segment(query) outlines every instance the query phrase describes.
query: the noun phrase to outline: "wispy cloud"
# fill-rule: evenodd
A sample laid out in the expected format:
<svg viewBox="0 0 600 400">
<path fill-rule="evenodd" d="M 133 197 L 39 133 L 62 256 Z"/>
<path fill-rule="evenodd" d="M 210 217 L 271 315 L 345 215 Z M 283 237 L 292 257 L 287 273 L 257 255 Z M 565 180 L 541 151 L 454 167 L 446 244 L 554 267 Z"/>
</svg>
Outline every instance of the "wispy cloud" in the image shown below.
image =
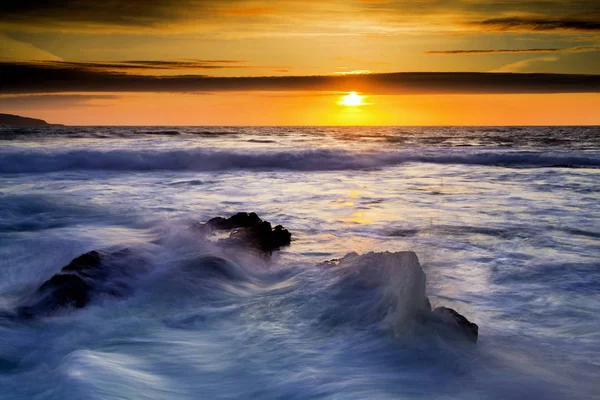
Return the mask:
<svg viewBox="0 0 600 400">
<path fill-rule="evenodd" d="M 162 73 L 166 71 L 171 71 L 175 73 L 189 73 L 198 70 L 241 69 L 254 69 L 271 70 L 275 72 L 288 72 L 291 66 L 279 66 L 249 65 L 245 60 L 134 60 L 103 62 L 85 62 L 77 61 L 50 60 L 37 62 L 41 66 L 53 69 L 71 69 L 74 71 L 99 71 L 133 73 Z"/>
<path fill-rule="evenodd" d="M 336 57 L 332 60 L 355 64 L 376 65 L 387 65 L 391 64 L 390 62 L 376 61 L 370 61 L 349 57 Z"/>
<path fill-rule="evenodd" d="M 248 7 L 238 7 L 226 9 L 221 12 L 225 15 L 242 16 L 258 16 L 267 15 L 275 13 L 279 9 L 272 7 L 246 6 Z"/>
<path fill-rule="evenodd" d="M 57 109 L 79 107 L 102 106 L 112 101 L 120 99 L 122 97 L 117 95 L 101 94 L 88 95 L 88 94 L 37 94 L 35 95 L 0 95 L 0 106 L 4 110 L 39 109 Z"/>
<path fill-rule="evenodd" d="M 600 31 L 600 10 L 595 0 L 505 0 L 501 1 L 413 0 L 280 0 L 276 1 L 240 0 L 114 0 L 100 2 L 95 0 L 21 0 L 0 2 L 1 26 L 17 29 L 56 31 L 80 31 L 100 33 L 127 32 L 208 32 L 220 37 L 231 34 L 316 35 L 391 35 L 424 32 L 488 30 L 495 31 L 511 30 L 528 31 L 572 31 L 592 33 Z"/>
<path fill-rule="evenodd" d="M 61 58 L 43 49 L 37 47 L 33 44 L 13 39 L 4 34 L 0 34 L 0 49 L 3 49 L 0 53 L 0 61 L 31 60 L 45 60 L 60 61 Z"/>
<path fill-rule="evenodd" d="M 92 69 L 109 70 L 135 70 L 139 69 L 158 70 L 175 70 L 198 69 L 212 69 L 235 68 L 248 68 L 248 65 L 241 65 L 246 61 L 238 60 L 177 60 L 173 61 L 169 60 L 132 60 L 130 61 L 100 62 L 57 61 L 47 61 L 43 64 L 50 66 Z"/>
<path fill-rule="evenodd" d="M 559 58 L 554 56 L 549 56 L 545 57 L 539 57 L 520 61 L 509 64 L 494 70 L 490 72 L 503 73 L 516 73 L 525 72 L 532 68 L 535 64 L 547 62 L 554 62 L 559 60 Z"/>
<path fill-rule="evenodd" d="M 352 70 L 350 71 L 338 71 L 333 73 L 333 75 L 356 75 L 367 74 L 371 74 L 374 72 L 370 70 Z"/>
<path fill-rule="evenodd" d="M 422 53 L 424 54 L 453 55 L 489 54 L 519 53 L 543 53 L 566 52 L 591 52 L 600 51 L 600 47 L 588 46 L 586 47 L 553 48 L 540 48 L 518 49 L 484 49 L 462 50 L 446 50 L 426 51 Z"/>
<path fill-rule="evenodd" d="M 549 16 L 545 17 L 518 17 L 496 18 L 488 19 L 474 23 L 484 29 L 495 30 L 538 31 L 566 31 L 589 32 L 600 32 L 600 19 L 596 18 L 559 18 Z"/>
</svg>

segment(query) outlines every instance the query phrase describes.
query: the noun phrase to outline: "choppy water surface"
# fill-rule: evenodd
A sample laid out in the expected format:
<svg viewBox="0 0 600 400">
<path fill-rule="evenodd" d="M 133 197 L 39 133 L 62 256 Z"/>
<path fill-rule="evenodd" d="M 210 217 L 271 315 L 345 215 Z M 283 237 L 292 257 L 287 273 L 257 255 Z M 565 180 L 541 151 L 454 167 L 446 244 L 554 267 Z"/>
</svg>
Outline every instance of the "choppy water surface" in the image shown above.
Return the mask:
<svg viewBox="0 0 600 400">
<path fill-rule="evenodd" d="M 75 257 L 89 250 L 126 246 L 150 260 L 144 272 L 131 277 L 132 295 L 123 299 L 99 299 L 87 308 L 57 316 L 24 321 L 0 320 L 0 398 L 298 399 L 433 399 L 593 399 L 600 395 L 600 127 L 512 128 L 94 128 L 0 128 L 0 309 L 8 310 Z M 477 346 L 386 330 L 370 314 L 376 293 L 357 293 L 319 263 L 349 252 L 415 250 L 427 275 L 427 291 L 433 305 L 450 305 L 480 326 Z M 201 242 L 187 229 L 193 222 L 249 210 L 292 231 L 293 243 L 267 260 L 247 253 L 236 255 L 236 279 L 208 278 L 193 267 L 208 254 L 222 255 L 224 250 Z"/>
</svg>

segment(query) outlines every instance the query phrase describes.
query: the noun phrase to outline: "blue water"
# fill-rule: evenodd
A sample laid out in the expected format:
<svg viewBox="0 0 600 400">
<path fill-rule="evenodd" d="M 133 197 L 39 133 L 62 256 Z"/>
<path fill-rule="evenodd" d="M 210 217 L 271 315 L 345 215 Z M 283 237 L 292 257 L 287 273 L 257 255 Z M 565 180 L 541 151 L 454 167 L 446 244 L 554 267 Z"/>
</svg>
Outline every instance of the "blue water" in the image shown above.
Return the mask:
<svg viewBox="0 0 600 400">
<path fill-rule="evenodd" d="M 331 128 L 49 127 L 45 128 L 0 128 L 0 309 L 9 311 L 80 253 L 126 246 L 148 261 L 143 269 L 127 275 L 133 290 L 127 298 L 98 297 L 86 308 L 30 320 L 0 319 L 0 398 L 5 399 L 366 399 L 600 399 L 600 161 L 600 127 L 427 128 Z M 359 292 L 321 263 L 353 251 L 358 253 L 415 250 L 427 277 L 427 294 L 433 306 L 450 306 L 480 326 L 477 345 L 390 329 L 373 311 L 380 291 Z M 292 231 L 293 243 L 267 258 L 202 242 L 188 228 L 192 223 L 249 210 Z M 235 265 L 236 279 L 215 279 L 198 272 L 205 255 L 225 256 Z"/>
</svg>

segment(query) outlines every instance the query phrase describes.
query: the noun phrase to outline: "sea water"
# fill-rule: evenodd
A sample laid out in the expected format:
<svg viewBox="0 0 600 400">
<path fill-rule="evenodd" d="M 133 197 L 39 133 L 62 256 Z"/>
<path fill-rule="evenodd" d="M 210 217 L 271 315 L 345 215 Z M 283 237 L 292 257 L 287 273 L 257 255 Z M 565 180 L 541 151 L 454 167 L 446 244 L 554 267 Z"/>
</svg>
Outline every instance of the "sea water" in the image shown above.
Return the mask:
<svg viewBox="0 0 600 400">
<path fill-rule="evenodd" d="M 600 397 L 600 127 L 267 127 L 46 127 L 42 128 L 0 128 L 0 309 L 7 313 L 74 258 L 90 250 L 128 247 L 148 260 L 143 270 L 126 276 L 133 291 L 124 298 L 97 298 L 85 308 L 27 320 L 0 319 L 0 399 L 591 399 Z M 373 311 L 378 291 L 358 291 L 321 263 L 348 253 L 415 251 L 427 277 L 427 294 L 433 306 L 449 306 L 480 326 L 477 345 L 387 328 Z M 209 277 L 200 272 L 207 254 L 228 257 L 226 248 L 200 241 L 189 228 L 195 222 L 252 210 L 273 224 L 283 224 L 292 234 L 292 243 L 268 257 L 236 253 L 233 279 Z"/>
</svg>

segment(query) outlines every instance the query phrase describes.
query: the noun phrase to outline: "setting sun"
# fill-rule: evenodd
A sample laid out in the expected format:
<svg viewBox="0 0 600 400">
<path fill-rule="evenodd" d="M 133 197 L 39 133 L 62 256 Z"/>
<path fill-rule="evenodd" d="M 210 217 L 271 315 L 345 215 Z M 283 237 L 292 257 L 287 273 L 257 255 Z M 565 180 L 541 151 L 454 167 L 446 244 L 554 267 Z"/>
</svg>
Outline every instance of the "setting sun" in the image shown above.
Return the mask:
<svg viewBox="0 0 600 400">
<path fill-rule="evenodd" d="M 600 0 L 0 0 L 0 289 L 0 398 L 192 400 L 198 398 L 308 399 L 547 398 L 551 400 L 600 399 L 600 295 L 600 267 L 600 206 L 600 97 Z"/>
<path fill-rule="evenodd" d="M 358 93 L 353 91 L 346 95 L 341 97 L 339 102 L 338 103 L 338 104 L 346 106 L 359 106 L 367 104 L 362 101 L 366 97 L 364 96 L 358 95 Z"/>
</svg>

